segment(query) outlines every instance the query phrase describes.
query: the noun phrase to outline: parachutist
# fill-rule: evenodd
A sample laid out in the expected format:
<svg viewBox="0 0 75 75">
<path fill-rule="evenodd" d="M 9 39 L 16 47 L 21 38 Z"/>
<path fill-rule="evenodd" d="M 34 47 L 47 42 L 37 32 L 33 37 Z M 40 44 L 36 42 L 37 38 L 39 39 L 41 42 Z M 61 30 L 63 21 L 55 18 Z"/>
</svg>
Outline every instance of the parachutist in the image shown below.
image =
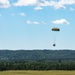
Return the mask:
<svg viewBox="0 0 75 75">
<path fill-rule="evenodd" d="M 56 27 L 53 27 L 51 30 L 55 33 L 56 32 L 60 32 L 60 29 Z M 54 40 L 53 45 L 55 48 L 56 44 L 56 35 L 58 34 L 54 34 Z"/>
<path fill-rule="evenodd" d="M 56 46 L 56 44 L 53 44 L 53 46 Z"/>
</svg>

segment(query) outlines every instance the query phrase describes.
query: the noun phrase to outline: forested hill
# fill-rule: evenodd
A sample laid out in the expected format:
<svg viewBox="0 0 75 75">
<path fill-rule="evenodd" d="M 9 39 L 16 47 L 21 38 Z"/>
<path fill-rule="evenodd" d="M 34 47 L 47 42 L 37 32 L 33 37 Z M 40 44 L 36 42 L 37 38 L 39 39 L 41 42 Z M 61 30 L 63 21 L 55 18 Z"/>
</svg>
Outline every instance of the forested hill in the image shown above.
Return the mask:
<svg viewBox="0 0 75 75">
<path fill-rule="evenodd" d="M 39 59 L 39 61 L 41 60 L 44 61 L 42 60 L 47 61 L 45 60 L 51 61 L 52 59 L 52 61 L 61 59 L 62 60 L 75 60 L 75 50 L 0 50 L 0 61 L 3 60 L 23 60 L 27 61 L 30 60 L 34 60 L 38 61 Z"/>
</svg>

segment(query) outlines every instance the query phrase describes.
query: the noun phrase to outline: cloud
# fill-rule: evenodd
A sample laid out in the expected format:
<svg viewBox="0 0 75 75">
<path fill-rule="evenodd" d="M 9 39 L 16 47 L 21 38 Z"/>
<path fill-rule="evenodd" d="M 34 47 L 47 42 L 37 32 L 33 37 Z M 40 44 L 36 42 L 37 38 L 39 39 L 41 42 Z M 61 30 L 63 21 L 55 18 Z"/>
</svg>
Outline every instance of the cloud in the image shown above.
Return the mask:
<svg viewBox="0 0 75 75">
<path fill-rule="evenodd" d="M 62 19 L 58 20 L 52 21 L 52 23 L 57 24 L 69 24 L 69 22 L 65 19 Z"/>
<path fill-rule="evenodd" d="M 75 0 L 60 0 L 59 2 L 64 5 L 75 4 Z"/>
<path fill-rule="evenodd" d="M 56 1 L 52 0 L 50 3 L 55 9 L 64 8 L 62 9 L 66 8 L 67 5 L 74 5 L 75 4 L 75 0 L 62 0 Z"/>
<path fill-rule="evenodd" d="M 45 7 L 47 6 L 54 7 L 56 9 L 64 9 L 69 5 L 75 5 L 75 0 L 17 0 L 17 2 L 16 2 L 12 5 L 17 6 L 35 6 L 34 9 L 37 10 L 42 10 L 44 6 Z M 0 0 L 0 8 L 7 8 L 11 6 L 12 4 L 9 4 L 12 2 L 8 2 L 11 0 Z M 72 10 L 71 8 L 70 10 Z"/>
<path fill-rule="evenodd" d="M 33 22 L 33 24 L 39 24 L 39 22 Z"/>
<path fill-rule="evenodd" d="M 1 14 L 0 14 L 1 17 L 3 15 Z"/>
<path fill-rule="evenodd" d="M 55 9 L 65 9 L 66 7 L 59 1 L 60 2 L 51 1 L 50 5 L 51 4 Z"/>
<path fill-rule="evenodd" d="M 43 8 L 38 6 L 33 9 L 35 10 L 42 10 Z"/>
<path fill-rule="evenodd" d="M 11 6 L 9 2 L 9 0 L 0 0 L 0 8 L 7 8 Z"/>
<path fill-rule="evenodd" d="M 25 14 L 25 13 L 22 12 L 16 15 L 27 16 Z M 15 14 L 12 13 L 11 16 L 15 16 Z"/>
<path fill-rule="evenodd" d="M 21 12 L 23 13 L 20 13 L 21 16 L 26 16 L 25 13 Z"/>
<path fill-rule="evenodd" d="M 75 0 L 56 0 L 58 1 L 52 0 L 18 0 L 15 4 L 14 2 L 14 6 L 37 6 L 33 9 L 38 10 L 44 9 L 42 7 L 50 6 L 55 8 L 56 9 L 61 9 L 59 8 L 64 9 L 65 9 L 67 5 L 74 5 L 75 4 Z"/>
<path fill-rule="evenodd" d="M 16 6 L 25 6 L 32 5 L 36 5 L 36 4 L 38 0 L 18 0 L 17 3 L 13 4 Z"/>
<path fill-rule="evenodd" d="M 37 24 L 38 25 L 39 24 L 44 25 L 49 24 L 44 22 L 45 21 L 40 22 L 34 21 L 27 20 L 27 24 Z"/>
<path fill-rule="evenodd" d="M 28 24 L 32 24 L 32 22 L 28 20 L 27 23 Z"/>
<path fill-rule="evenodd" d="M 73 11 L 75 11 L 73 10 L 75 9 L 70 7 L 70 10 Z"/>
<path fill-rule="evenodd" d="M 44 22 L 42 22 L 42 24 L 47 24 Z"/>
<path fill-rule="evenodd" d="M 39 24 L 39 22 L 33 21 L 28 20 L 27 23 L 28 24 Z"/>
</svg>

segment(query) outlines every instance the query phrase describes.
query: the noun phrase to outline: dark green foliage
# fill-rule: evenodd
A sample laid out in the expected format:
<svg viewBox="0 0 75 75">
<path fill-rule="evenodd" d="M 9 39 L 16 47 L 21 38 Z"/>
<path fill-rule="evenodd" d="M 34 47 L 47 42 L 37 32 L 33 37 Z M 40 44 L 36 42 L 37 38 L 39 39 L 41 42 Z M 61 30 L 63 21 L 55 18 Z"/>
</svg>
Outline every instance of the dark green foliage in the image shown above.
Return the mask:
<svg viewBox="0 0 75 75">
<path fill-rule="evenodd" d="M 37 62 L 38 61 L 34 62 L 31 61 L 27 62 L 24 61 L 20 62 L 22 61 L 18 62 L 14 61 L 16 62 L 1 62 L 0 65 L 0 69 L 1 71 L 6 70 L 75 70 L 75 62 L 70 62 L 72 61 L 68 62 L 67 61 L 65 62 L 61 62 L 61 64 L 58 60 L 58 62 L 39 62 L 41 61 Z"/>
<path fill-rule="evenodd" d="M 16 51 L 10 50 L 0 50 L 0 71 L 7 70 L 75 70 L 75 51 L 73 50 L 14 50 Z"/>
</svg>

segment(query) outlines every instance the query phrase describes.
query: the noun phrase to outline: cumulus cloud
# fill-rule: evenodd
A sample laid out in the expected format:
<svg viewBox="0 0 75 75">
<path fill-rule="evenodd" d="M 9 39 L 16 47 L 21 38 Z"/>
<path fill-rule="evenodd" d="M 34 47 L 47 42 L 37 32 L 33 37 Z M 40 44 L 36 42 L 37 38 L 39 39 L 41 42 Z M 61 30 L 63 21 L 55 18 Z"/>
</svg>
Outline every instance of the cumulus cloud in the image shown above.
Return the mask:
<svg viewBox="0 0 75 75">
<path fill-rule="evenodd" d="M 13 4 L 15 6 L 35 6 L 35 8 L 33 9 L 38 10 L 42 10 L 44 8 L 42 7 L 50 6 L 55 8 L 56 9 L 61 9 L 59 8 L 64 9 L 69 5 L 75 5 L 75 0 L 16 0 L 18 1 Z M 7 8 L 12 5 L 10 3 L 9 1 L 11 0 L 0 0 L 0 8 Z M 71 10 L 72 10 L 72 9 L 71 8 Z"/>
<path fill-rule="evenodd" d="M 75 4 L 75 0 L 60 0 L 59 2 L 62 4 L 66 5 L 71 4 Z"/>
<path fill-rule="evenodd" d="M 36 4 L 38 0 L 18 0 L 18 2 L 13 5 L 18 6 L 25 6 L 32 5 L 36 5 Z"/>
<path fill-rule="evenodd" d="M 28 20 L 27 23 L 28 24 L 39 24 L 39 22 L 33 21 Z"/>
<path fill-rule="evenodd" d="M 33 6 L 37 6 L 33 9 L 37 10 L 41 10 L 43 6 L 44 7 L 47 6 L 51 6 L 55 8 L 55 9 L 64 8 L 62 9 L 66 8 L 67 5 L 71 5 L 75 4 L 75 0 L 57 0 L 59 1 L 51 0 L 19 0 L 13 5 L 16 6 L 30 6 L 28 5 Z M 38 8 L 38 6 L 39 6 L 39 7 Z"/>
<path fill-rule="evenodd" d="M 56 1 L 52 0 L 50 3 L 55 9 L 64 8 L 62 9 L 66 8 L 67 5 L 74 5 L 75 4 L 75 0 L 62 0 Z"/>
<path fill-rule="evenodd" d="M 51 4 L 55 9 L 61 9 L 59 8 L 64 9 L 67 8 L 59 1 L 60 2 L 51 1 L 50 5 Z"/>
<path fill-rule="evenodd" d="M 65 19 L 62 19 L 58 20 L 52 21 L 52 23 L 57 24 L 69 24 L 69 22 Z"/>
<path fill-rule="evenodd" d="M 11 6 L 9 2 L 9 0 L 0 0 L 0 8 L 9 8 L 7 7 Z"/>
</svg>

